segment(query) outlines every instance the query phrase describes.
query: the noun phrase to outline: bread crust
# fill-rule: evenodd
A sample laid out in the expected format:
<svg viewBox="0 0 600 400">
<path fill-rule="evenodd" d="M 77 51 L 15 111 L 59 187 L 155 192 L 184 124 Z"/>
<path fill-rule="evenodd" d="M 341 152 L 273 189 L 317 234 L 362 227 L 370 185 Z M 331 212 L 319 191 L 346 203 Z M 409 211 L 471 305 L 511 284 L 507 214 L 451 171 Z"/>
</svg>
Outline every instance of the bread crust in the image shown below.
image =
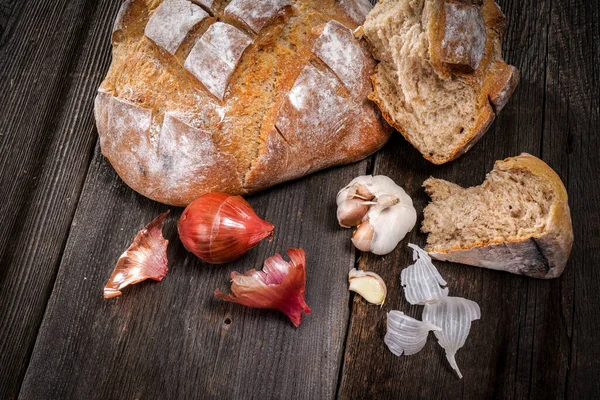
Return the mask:
<svg viewBox="0 0 600 400">
<path fill-rule="evenodd" d="M 379 106 L 386 121 L 399 132 L 421 152 L 424 158 L 435 164 L 442 164 L 452 161 L 465 153 L 483 136 L 515 90 L 519 82 L 520 76 L 516 67 L 506 64 L 502 58 L 502 40 L 506 27 L 506 18 L 494 0 L 426 0 L 423 13 L 429 40 L 429 62 L 436 73 L 443 79 L 461 79 L 471 86 L 477 89 L 477 114 L 472 128 L 463 134 L 462 140 L 445 155 L 436 154 L 432 155 L 411 142 L 410 136 L 400 122 L 395 120 L 386 106 L 386 101 L 379 96 L 381 84 L 378 82 L 377 73 L 371 77 L 374 89 L 369 98 Z M 484 38 L 485 46 L 482 54 L 474 56 L 478 61 L 474 70 L 465 65 L 450 65 L 444 62 L 444 56 L 448 51 L 452 52 L 452 48 L 444 48 L 444 30 L 446 22 L 445 4 L 462 7 L 481 7 L 481 16 L 475 18 L 482 18 L 485 26 Z M 468 47 L 472 45 L 471 41 L 462 44 Z M 378 51 L 372 51 L 375 55 Z"/>
<path fill-rule="evenodd" d="M 550 185 L 555 195 L 548 214 L 546 227 L 542 233 L 521 238 L 510 238 L 506 241 L 494 240 L 477 243 L 471 246 L 455 246 L 448 250 L 441 250 L 429 245 L 425 248 L 434 259 L 505 271 L 537 278 L 547 279 L 559 277 L 564 270 L 573 244 L 573 232 L 567 192 L 559 176 L 548 165 L 538 158 L 523 152 L 521 155 L 496 162 L 494 169 L 504 171 L 523 169 L 542 179 Z M 451 184 L 450 189 L 456 191 L 456 185 Z M 427 181 L 423 184 L 427 188 Z"/>
<path fill-rule="evenodd" d="M 121 8 L 113 35 L 113 63 L 96 97 L 95 112 L 102 152 L 125 183 L 144 196 L 170 205 L 185 206 L 202 194 L 213 191 L 241 194 L 252 193 L 330 166 L 358 161 L 382 147 L 391 136 L 391 130 L 374 104 L 367 100 L 374 61 L 364 46 L 351 34 L 355 26 L 356 10 L 364 11 L 364 0 L 331 1 L 324 4 L 316 0 L 272 1 L 236 0 L 235 4 L 216 1 L 165 0 L 161 1 L 126 0 Z M 167 2 L 171 3 L 162 8 L 186 16 L 185 35 L 173 36 L 171 30 L 162 26 L 147 28 L 156 9 Z M 297 81 L 307 74 L 325 87 L 297 87 Z M 212 73 L 203 73 L 197 69 L 200 62 L 220 68 Z M 295 88 L 313 99 L 296 108 L 301 97 L 291 91 Z M 330 43 L 319 53 L 313 48 L 313 44 L 330 38 Z M 352 59 L 328 56 L 331 52 L 352 53 Z M 263 18 L 251 12 L 254 6 L 261 7 L 267 17 Z M 177 19 L 162 17 L 161 23 L 177 24 Z M 188 7 L 197 17 L 191 20 L 186 15 Z M 210 29 L 216 24 L 227 25 L 228 29 Z M 320 93 L 330 93 L 329 97 L 317 101 Z M 198 8 L 199 4 L 209 14 L 203 15 Z"/>
</svg>

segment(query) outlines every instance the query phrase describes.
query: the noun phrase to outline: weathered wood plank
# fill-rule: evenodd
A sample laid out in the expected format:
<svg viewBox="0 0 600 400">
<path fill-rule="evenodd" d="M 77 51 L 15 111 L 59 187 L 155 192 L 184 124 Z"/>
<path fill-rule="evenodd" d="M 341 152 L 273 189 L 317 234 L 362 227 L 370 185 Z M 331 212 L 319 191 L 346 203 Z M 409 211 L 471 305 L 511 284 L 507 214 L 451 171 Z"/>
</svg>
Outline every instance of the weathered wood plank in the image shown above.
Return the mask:
<svg viewBox="0 0 600 400">
<path fill-rule="evenodd" d="M 108 64 L 109 57 L 104 49 L 108 48 L 107 27 L 117 5 L 90 1 L 15 2 L 3 1 L 0 18 L 2 30 L 0 42 L 0 154 L 0 212 L 2 223 L 0 234 L 0 384 L 0 398 L 16 398 L 56 274 L 71 222 L 92 155 L 96 137 L 93 127 L 91 98 Z"/>
<path fill-rule="evenodd" d="M 543 291 L 536 293 L 537 307 L 546 313 L 535 326 L 537 339 L 533 348 L 531 389 L 537 398 L 565 397 L 575 399 L 600 399 L 600 383 L 596 373 L 600 368 L 600 347 L 598 335 L 600 295 L 598 291 L 600 256 L 600 186 L 597 175 L 600 170 L 600 141 L 597 133 L 600 122 L 600 103 L 598 97 L 600 90 L 600 3 L 581 0 L 552 2 L 552 16 L 548 30 L 551 45 L 549 49 L 547 65 L 545 123 L 542 152 L 543 156 L 563 179 L 568 189 L 573 218 L 575 241 L 569 267 L 559 281 L 553 282 L 549 296 Z M 550 380 L 548 371 L 560 371 L 555 380 Z"/>
<path fill-rule="evenodd" d="M 400 309 L 415 317 L 421 317 L 422 307 L 410 306 L 405 300 L 399 282 L 399 270 L 410 263 L 410 252 L 403 246 L 383 259 L 367 255 L 363 262 L 364 268 L 380 273 L 388 285 L 389 301 L 382 311 L 366 305 L 360 298 L 354 301 L 344 363 L 344 371 L 339 393 L 341 398 L 378 397 L 427 398 L 523 398 L 527 397 L 554 398 L 563 396 L 567 368 L 568 342 L 560 313 L 568 299 L 561 297 L 560 284 L 566 280 L 540 281 L 499 272 L 438 262 L 440 272 L 448 281 L 451 294 L 472 299 L 481 304 L 482 320 L 473 323 L 471 334 L 464 348 L 458 352 L 457 360 L 465 378 L 460 380 L 454 376 L 433 336 L 422 352 L 412 357 L 395 357 L 387 349 L 382 340 L 385 333 L 385 311 Z M 552 9 L 550 2 L 504 2 L 500 4 L 510 20 L 506 40 L 505 55 L 508 61 L 518 66 L 522 74 L 522 81 L 516 93 L 487 134 L 469 153 L 447 166 L 435 167 L 425 162 L 409 145 L 399 138 L 376 157 L 375 172 L 389 175 L 401 183 L 413 197 L 418 210 L 422 210 L 428 200 L 420 187 L 422 181 L 430 175 L 443 178 L 468 186 L 481 183 L 493 165 L 494 160 L 516 155 L 523 151 L 542 156 L 542 132 L 545 146 L 554 133 L 548 130 L 545 115 L 555 110 L 547 104 L 547 82 L 546 60 L 549 48 L 555 49 L 558 45 L 548 31 Z M 424 244 L 425 235 L 414 231 L 407 241 Z M 575 258 L 568 267 L 569 272 L 581 267 Z M 550 165 L 560 170 L 550 158 Z M 565 150 L 556 149 L 559 155 Z"/>
<path fill-rule="evenodd" d="M 171 242 L 168 252 L 170 272 L 162 283 L 142 283 L 125 291 L 122 297 L 111 300 L 102 299 L 102 289 L 119 255 L 128 245 L 137 231 L 167 207 L 140 197 L 123 184 L 106 161 L 97 152 L 88 176 L 56 282 L 21 391 L 22 398 L 317 398 L 332 398 L 335 392 L 348 316 L 347 272 L 354 264 L 355 255 L 349 244 L 348 231 L 338 229 L 333 200 L 339 185 L 365 170 L 366 162 L 322 172 L 305 179 L 278 187 L 249 199 L 257 213 L 276 225 L 275 241 L 263 242 L 240 260 L 223 266 L 209 266 L 185 251 L 176 236 L 176 220 L 181 210 L 174 210 L 168 220 L 165 235 Z M 249 309 L 215 299 L 212 294 L 215 288 L 229 290 L 229 273 L 262 266 L 264 258 L 292 247 L 301 247 L 306 250 L 308 262 L 307 302 L 313 311 L 296 330 L 285 316 L 272 311 Z"/>
</svg>

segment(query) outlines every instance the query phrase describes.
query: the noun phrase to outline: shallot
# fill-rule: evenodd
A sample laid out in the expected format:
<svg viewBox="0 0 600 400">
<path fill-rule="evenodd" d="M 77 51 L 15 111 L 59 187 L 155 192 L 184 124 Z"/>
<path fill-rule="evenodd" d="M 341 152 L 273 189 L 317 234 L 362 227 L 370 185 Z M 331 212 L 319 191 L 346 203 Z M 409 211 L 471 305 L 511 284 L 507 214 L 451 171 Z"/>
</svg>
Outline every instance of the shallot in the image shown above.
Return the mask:
<svg viewBox="0 0 600 400">
<path fill-rule="evenodd" d="M 224 193 L 210 193 L 202 196 L 193 201 L 183 212 L 178 223 L 178 229 L 181 240 L 185 248 L 204 261 L 215 264 L 219 264 L 233 261 L 247 252 L 265 238 L 273 236 L 274 226 L 258 217 L 250 205 L 240 196 L 234 196 Z"/>
</svg>

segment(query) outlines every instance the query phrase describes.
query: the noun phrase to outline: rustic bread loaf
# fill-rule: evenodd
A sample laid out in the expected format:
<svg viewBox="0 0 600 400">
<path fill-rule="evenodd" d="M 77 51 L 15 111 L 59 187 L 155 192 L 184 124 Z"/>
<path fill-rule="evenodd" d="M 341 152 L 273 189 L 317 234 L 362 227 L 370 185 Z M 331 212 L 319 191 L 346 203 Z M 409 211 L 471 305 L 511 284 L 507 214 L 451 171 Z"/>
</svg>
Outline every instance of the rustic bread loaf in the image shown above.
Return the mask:
<svg viewBox="0 0 600 400">
<path fill-rule="evenodd" d="M 501 55 L 505 18 L 494 0 L 381 0 L 368 15 L 363 30 L 373 54 L 380 62 L 373 77 L 374 91 L 370 97 L 377 103 L 387 121 L 393 126 L 430 161 L 436 164 L 446 163 L 466 152 L 486 131 L 497 114 L 507 102 L 519 81 L 518 69 L 503 62 Z"/>
<path fill-rule="evenodd" d="M 423 232 L 429 233 L 426 249 L 433 258 L 510 272 L 538 278 L 557 278 L 564 270 L 573 242 L 573 234 L 566 190 L 558 175 L 546 164 L 536 157 L 524 153 L 519 156 L 496 162 L 495 166 L 482 185 L 465 189 L 455 184 L 442 180 L 430 178 L 424 182 L 425 189 L 433 201 L 424 210 Z"/>
<path fill-rule="evenodd" d="M 363 21 L 371 6 L 367 0 L 126 0 L 113 27 L 113 62 L 96 98 L 95 112 L 102 151 L 125 182 L 141 194 L 163 203 L 184 206 L 203 193 L 217 191 L 239 194 L 254 192 L 329 166 L 356 161 L 376 151 L 388 140 L 391 130 L 367 96 L 372 90 L 370 79 L 375 63 L 363 44 L 354 38 L 351 30 Z"/>
</svg>

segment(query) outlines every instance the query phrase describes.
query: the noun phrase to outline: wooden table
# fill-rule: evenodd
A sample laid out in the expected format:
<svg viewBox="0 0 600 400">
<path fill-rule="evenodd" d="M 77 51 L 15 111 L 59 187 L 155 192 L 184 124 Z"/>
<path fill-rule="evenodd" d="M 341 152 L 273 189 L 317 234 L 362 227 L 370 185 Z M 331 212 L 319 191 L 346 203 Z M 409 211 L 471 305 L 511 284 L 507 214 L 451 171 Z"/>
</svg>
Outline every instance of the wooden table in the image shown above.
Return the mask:
<svg viewBox="0 0 600 400">
<path fill-rule="evenodd" d="M 510 20 L 505 49 L 506 59 L 521 70 L 522 80 L 515 94 L 486 135 L 468 154 L 445 166 L 432 166 L 397 133 L 383 150 L 364 162 L 325 171 L 248 198 L 258 213 L 277 226 L 275 241 L 262 243 L 237 262 L 224 266 L 208 266 L 186 252 L 176 237 L 176 220 L 182 209 L 172 209 L 165 231 L 169 244 L 169 275 L 162 283 L 146 282 L 130 288 L 118 299 L 104 300 L 101 292 L 120 253 L 129 245 L 138 230 L 167 207 L 139 196 L 123 184 L 99 150 L 93 115 L 93 97 L 110 63 L 109 34 L 120 0 L 0 0 L 0 398 L 59 399 L 275 398 L 279 399 L 378 398 L 541 398 L 600 399 L 600 204 L 598 127 L 600 123 L 600 2 L 593 0 L 506 0 L 499 2 Z M 420 214 L 427 201 L 420 184 L 431 175 L 469 186 L 481 183 L 494 161 L 524 152 L 540 156 L 560 175 L 569 191 L 576 240 L 568 267 L 560 279 L 542 281 L 484 269 L 436 262 L 454 295 L 473 299 L 481 305 L 482 319 L 473 323 L 470 338 L 456 356 L 465 378 L 460 380 L 453 374 L 433 336 L 419 355 L 395 357 L 383 344 L 386 312 L 395 308 L 419 317 L 421 308 L 408 305 L 399 286 L 399 271 L 412 260 L 405 243 L 424 244 L 425 236 L 416 228 L 390 256 L 378 257 L 356 253 L 349 242 L 350 232 L 337 227 L 334 198 L 338 189 L 358 174 L 387 174 L 409 191 Z M 212 296 L 214 288 L 228 289 L 228 272 L 260 268 L 265 258 L 290 247 L 303 247 L 308 255 L 307 301 L 313 311 L 297 330 L 282 314 L 221 302 Z M 347 291 L 347 272 L 356 265 L 379 273 L 387 283 L 389 298 L 381 310 Z"/>
</svg>

